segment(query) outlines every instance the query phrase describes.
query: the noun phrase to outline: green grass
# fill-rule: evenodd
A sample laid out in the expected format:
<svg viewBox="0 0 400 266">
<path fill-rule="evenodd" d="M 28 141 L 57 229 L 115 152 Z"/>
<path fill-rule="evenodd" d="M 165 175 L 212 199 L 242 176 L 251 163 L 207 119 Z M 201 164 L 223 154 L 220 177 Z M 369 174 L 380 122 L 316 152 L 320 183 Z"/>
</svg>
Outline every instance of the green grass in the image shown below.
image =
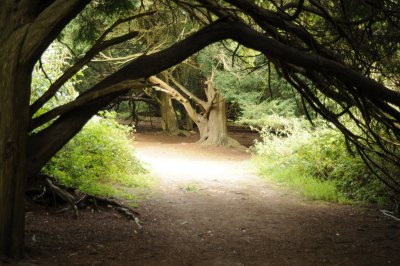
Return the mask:
<svg viewBox="0 0 400 266">
<path fill-rule="evenodd" d="M 279 184 L 285 187 L 290 188 L 295 190 L 308 199 L 313 200 L 320 200 L 345 204 L 350 203 L 350 200 L 347 199 L 337 190 L 335 181 L 323 181 L 303 174 L 293 167 L 275 168 L 270 166 L 265 162 L 265 158 L 255 157 L 253 161 L 258 170 L 261 177 L 265 179 Z"/>
<path fill-rule="evenodd" d="M 80 190 L 86 193 L 93 195 L 105 197 L 115 198 L 123 200 L 128 201 L 128 204 L 136 205 L 137 202 L 148 195 L 150 190 L 156 183 L 156 179 L 147 173 L 142 173 L 129 176 L 122 179 L 111 181 L 105 181 L 93 180 L 81 186 Z"/>
<path fill-rule="evenodd" d="M 198 192 L 199 190 L 198 184 L 194 183 L 190 183 L 192 184 L 188 184 L 185 188 L 185 191 L 188 192 Z"/>
</svg>

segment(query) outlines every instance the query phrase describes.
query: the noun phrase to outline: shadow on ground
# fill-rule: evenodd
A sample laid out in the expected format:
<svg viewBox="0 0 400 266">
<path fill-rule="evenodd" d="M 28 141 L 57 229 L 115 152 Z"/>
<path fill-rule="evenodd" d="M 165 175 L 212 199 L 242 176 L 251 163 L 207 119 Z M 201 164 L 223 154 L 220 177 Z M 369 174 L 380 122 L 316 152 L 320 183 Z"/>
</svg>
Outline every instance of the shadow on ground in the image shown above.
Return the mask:
<svg viewBox="0 0 400 266">
<path fill-rule="evenodd" d="M 196 138 L 167 137 L 156 133 L 138 134 L 135 146 L 139 157 L 146 162 L 160 180 L 159 185 L 155 187 L 151 198 L 143 201 L 138 210 L 141 214 L 142 229 L 113 212 L 104 210 L 98 213 L 83 211 L 81 220 L 74 220 L 67 214 L 54 215 L 41 211 L 27 214 L 27 243 L 35 260 L 29 262 L 44 265 L 400 265 L 400 224 L 388 219 L 372 208 L 364 208 L 309 201 L 293 193 L 262 181 L 250 170 L 248 162 L 251 156 L 248 152 L 218 147 L 207 147 L 194 143 Z"/>
</svg>

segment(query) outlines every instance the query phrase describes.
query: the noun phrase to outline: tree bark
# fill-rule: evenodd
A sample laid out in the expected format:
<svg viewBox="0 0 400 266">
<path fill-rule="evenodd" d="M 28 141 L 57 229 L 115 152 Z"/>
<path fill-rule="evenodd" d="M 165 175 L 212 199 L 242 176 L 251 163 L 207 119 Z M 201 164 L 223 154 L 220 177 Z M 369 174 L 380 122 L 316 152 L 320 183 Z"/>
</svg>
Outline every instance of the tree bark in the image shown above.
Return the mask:
<svg viewBox="0 0 400 266">
<path fill-rule="evenodd" d="M 1 1 L 0 6 L 0 108 L 0 257 L 4 256 L 16 258 L 21 258 L 24 252 L 25 190 L 28 173 L 28 137 L 30 118 L 29 108 L 31 79 L 33 66 L 47 47 L 65 26 L 90 0 L 75 0 L 67 1 L 57 0 L 40 7 L 43 1 L 25 1 Z"/>
<path fill-rule="evenodd" d="M 170 95 L 164 92 L 159 92 L 160 106 L 161 119 L 162 129 L 164 133 L 174 136 L 179 134 L 179 127 L 177 117 L 174 108 L 172 104 L 172 100 Z"/>
<path fill-rule="evenodd" d="M 27 156 L 27 147 L 29 115 L 30 82 L 32 69 L 25 67 L 19 63 L 19 57 L 22 44 L 28 27 L 21 27 L 12 34 L 4 44 L 0 45 L 0 89 L 0 201 L 0 256 L 14 257 L 17 258 L 23 256 L 24 230 L 24 209 Z"/>
<path fill-rule="evenodd" d="M 217 93 L 213 104 L 211 108 L 209 116 L 207 120 L 207 129 L 208 127 L 207 138 L 203 142 L 204 144 L 215 145 L 219 145 L 223 146 L 228 145 L 228 138 L 227 125 L 226 108 L 226 104 L 225 100 L 221 94 Z"/>
<path fill-rule="evenodd" d="M 192 118 L 185 112 L 184 115 L 184 123 L 183 128 L 188 131 L 193 131 L 193 127 L 194 127 Z"/>
<path fill-rule="evenodd" d="M 202 123 L 207 125 L 201 125 L 202 129 L 200 132 L 200 142 L 209 145 L 219 145 L 223 146 L 228 144 L 227 122 L 226 111 L 226 103 L 224 97 L 216 91 L 213 82 L 213 73 L 208 78 L 206 83 L 207 87 L 205 89 L 207 99 L 210 105 L 209 111 L 204 114 L 204 118 Z"/>
</svg>

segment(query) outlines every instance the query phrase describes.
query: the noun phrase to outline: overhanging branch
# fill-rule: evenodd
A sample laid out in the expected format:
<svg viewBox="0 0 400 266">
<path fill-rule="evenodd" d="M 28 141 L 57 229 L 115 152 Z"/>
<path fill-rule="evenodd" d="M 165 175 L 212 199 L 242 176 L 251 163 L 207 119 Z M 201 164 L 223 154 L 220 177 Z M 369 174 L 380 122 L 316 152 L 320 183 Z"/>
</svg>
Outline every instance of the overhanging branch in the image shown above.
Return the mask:
<svg viewBox="0 0 400 266">
<path fill-rule="evenodd" d="M 131 81 L 125 81 L 103 89 L 102 90 L 94 91 L 84 94 L 80 97 L 73 101 L 63 105 L 55 108 L 37 117 L 32 120 L 32 124 L 30 130 L 36 129 L 41 126 L 55 118 L 61 115 L 74 109 L 80 108 L 82 106 L 87 105 L 91 103 L 91 101 L 97 100 L 108 96 L 112 94 L 125 92 L 125 91 L 133 89 L 139 89 L 147 87 L 151 85 L 142 81 L 136 80 Z"/>
<path fill-rule="evenodd" d="M 145 16 L 152 15 L 157 11 L 150 11 L 131 16 L 127 18 L 116 20 L 111 26 L 106 29 L 84 56 L 68 69 L 52 84 L 46 92 L 31 105 L 30 111 L 32 115 L 38 111 L 47 101 L 53 97 L 56 93 L 64 84 L 66 82 L 82 69 L 82 67 L 89 63 L 98 53 L 110 47 L 124 42 L 138 36 L 139 32 L 135 31 L 107 40 L 105 40 L 108 34 L 112 32 L 115 28 L 122 24 Z"/>
<path fill-rule="evenodd" d="M 184 60 L 188 57 L 211 43 L 230 38 L 250 48 L 260 51 L 270 58 L 277 59 L 290 64 L 327 75 L 332 75 L 342 82 L 355 88 L 362 97 L 373 99 L 385 104 L 390 103 L 398 107 L 400 106 L 400 94 L 387 88 L 381 84 L 358 73 L 347 66 L 326 58 L 297 50 L 268 37 L 256 31 L 245 24 L 227 19 L 212 24 L 183 40 L 162 51 L 147 55 L 141 56 L 99 83 L 86 93 L 92 93 L 96 91 L 100 91 L 126 80 L 145 78 L 158 73 Z M 92 115 L 118 97 L 121 93 L 114 93 L 102 98 L 96 99 L 87 104 L 72 109 L 64 113 L 51 125 L 37 134 L 30 136 L 29 154 L 30 168 L 31 173 L 38 171 L 65 143 L 77 133 Z"/>
<path fill-rule="evenodd" d="M 22 49 L 20 58 L 23 65 L 33 65 L 37 61 L 48 46 L 62 30 L 78 13 L 82 11 L 91 0 L 71 0 L 67 1 L 63 0 L 56 0 L 50 4 L 46 6 L 44 10 L 36 17 L 32 24 L 31 24 Z"/>
</svg>

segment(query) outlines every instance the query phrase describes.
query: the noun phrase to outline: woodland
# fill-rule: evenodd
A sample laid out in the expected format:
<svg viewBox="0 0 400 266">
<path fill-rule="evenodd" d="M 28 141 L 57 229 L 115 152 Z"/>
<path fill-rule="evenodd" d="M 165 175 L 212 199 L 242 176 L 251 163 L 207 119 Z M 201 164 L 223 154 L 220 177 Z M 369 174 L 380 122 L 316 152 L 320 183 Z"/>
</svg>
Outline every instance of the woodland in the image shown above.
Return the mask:
<svg viewBox="0 0 400 266">
<path fill-rule="evenodd" d="M 386 206 L 393 217 L 398 216 L 400 199 L 400 46 L 400 0 L 335 0 L 331 1 L 315 0 L 96 0 L 1 0 L 0 8 L 0 257 L 20 258 L 24 256 L 25 217 L 27 202 L 38 201 L 47 190 L 52 191 L 78 215 L 77 207 L 82 200 L 104 202 L 133 217 L 135 211 L 114 200 L 116 196 L 129 199 L 132 195 L 120 188 L 124 186 L 137 187 L 150 185 L 146 171 L 135 155 L 129 139 L 136 125 L 159 116 L 162 132 L 169 136 L 191 136 L 198 133 L 198 142 L 204 145 L 242 148 L 241 144 L 230 135 L 229 128 L 238 127 L 258 131 L 259 137 L 250 149 L 254 155 L 254 162 L 261 175 L 297 188 L 308 198 L 347 204 L 362 202 Z"/>
</svg>

